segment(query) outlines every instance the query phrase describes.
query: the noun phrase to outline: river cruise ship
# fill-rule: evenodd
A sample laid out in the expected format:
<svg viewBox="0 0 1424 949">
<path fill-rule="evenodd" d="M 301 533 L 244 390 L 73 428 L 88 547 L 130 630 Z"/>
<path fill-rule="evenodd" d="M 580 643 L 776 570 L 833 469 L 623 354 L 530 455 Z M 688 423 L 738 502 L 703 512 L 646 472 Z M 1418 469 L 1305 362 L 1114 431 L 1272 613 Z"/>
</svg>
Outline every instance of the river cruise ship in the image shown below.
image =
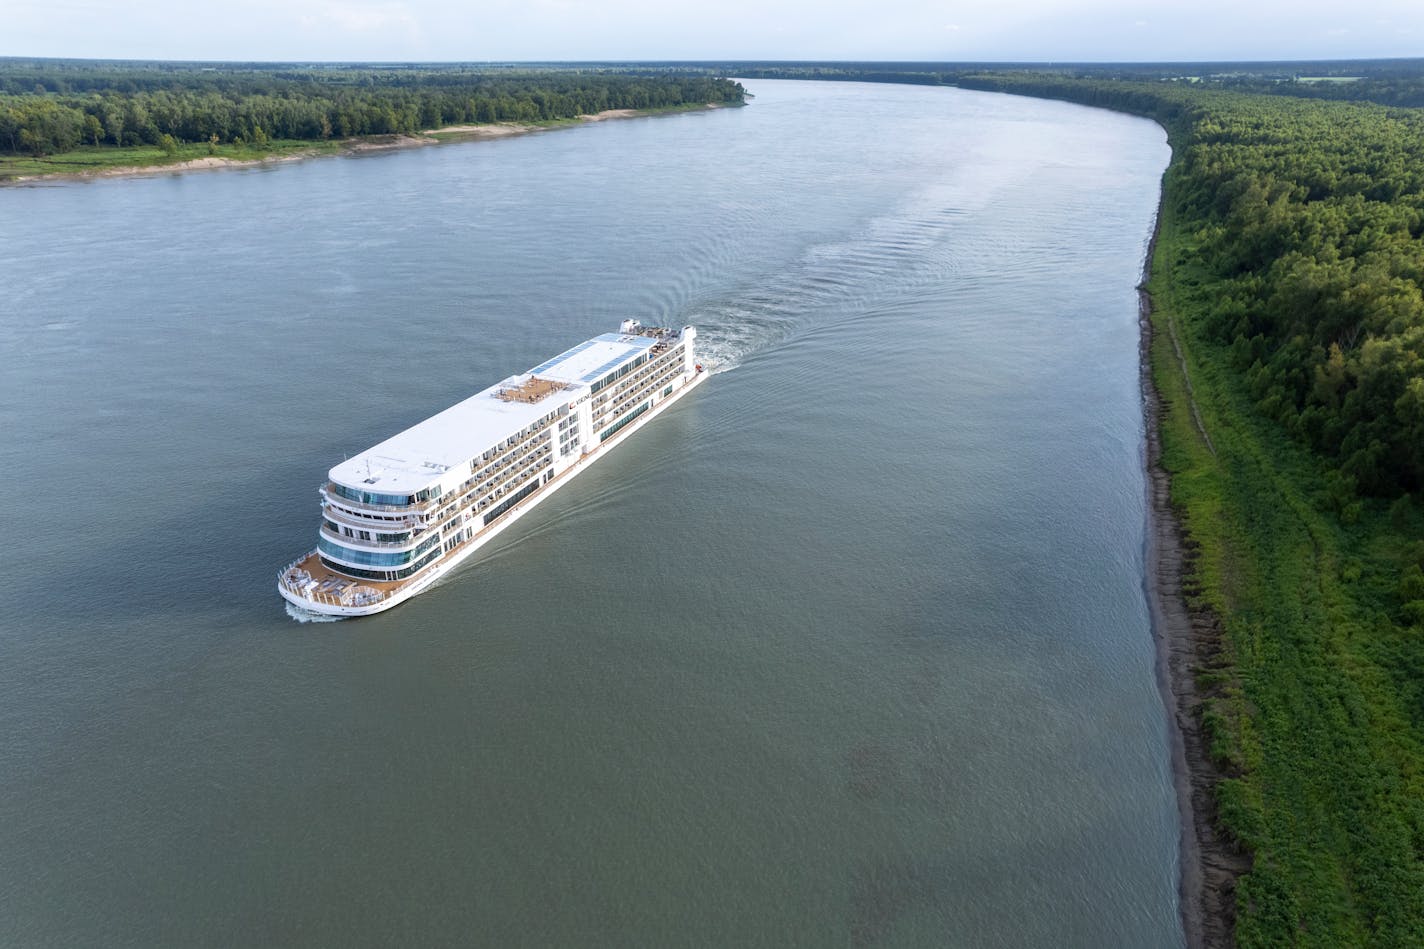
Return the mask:
<svg viewBox="0 0 1424 949">
<path fill-rule="evenodd" d="M 320 491 L 322 514 L 316 548 L 283 568 L 278 575 L 279 594 L 300 610 L 336 616 L 358 616 L 384 611 L 421 592 L 707 377 L 694 355 L 695 328 L 654 328 L 629 320 L 616 332 L 592 338 L 529 370 L 490 387 L 331 469 Z"/>
</svg>

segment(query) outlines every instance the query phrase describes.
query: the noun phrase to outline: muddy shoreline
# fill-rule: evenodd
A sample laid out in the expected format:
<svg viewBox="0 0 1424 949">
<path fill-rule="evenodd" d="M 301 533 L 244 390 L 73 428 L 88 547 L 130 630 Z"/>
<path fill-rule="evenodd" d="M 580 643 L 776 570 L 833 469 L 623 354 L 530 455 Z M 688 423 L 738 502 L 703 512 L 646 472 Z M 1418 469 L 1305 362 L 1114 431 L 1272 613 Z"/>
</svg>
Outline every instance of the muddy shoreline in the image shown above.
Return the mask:
<svg viewBox="0 0 1424 949">
<path fill-rule="evenodd" d="M 1139 286 L 1140 378 L 1144 416 L 1147 513 L 1145 585 L 1157 654 L 1156 677 L 1170 721 L 1169 735 L 1180 822 L 1180 907 L 1188 949 L 1211 949 L 1234 946 L 1236 879 L 1250 868 L 1250 859 L 1218 831 L 1216 823 L 1215 785 L 1224 777 L 1209 754 L 1209 742 L 1202 725 L 1202 705 L 1211 698 L 1198 686 L 1197 671 L 1216 665 L 1222 636 L 1219 620 L 1208 611 L 1191 609 L 1186 600 L 1186 589 L 1191 585 L 1195 545 L 1185 537 L 1171 499 L 1169 473 L 1162 468 L 1160 421 L 1166 408 L 1153 380 L 1151 353 L 1154 336 L 1152 298 L 1147 288 L 1161 224 L 1162 209 L 1160 203 Z"/>
</svg>

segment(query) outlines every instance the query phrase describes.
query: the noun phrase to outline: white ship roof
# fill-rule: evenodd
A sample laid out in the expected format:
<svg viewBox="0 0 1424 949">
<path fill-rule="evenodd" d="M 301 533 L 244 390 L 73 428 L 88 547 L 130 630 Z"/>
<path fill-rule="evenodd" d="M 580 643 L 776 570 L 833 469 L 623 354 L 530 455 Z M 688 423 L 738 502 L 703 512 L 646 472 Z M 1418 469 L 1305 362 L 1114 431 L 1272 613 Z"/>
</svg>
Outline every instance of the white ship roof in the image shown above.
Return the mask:
<svg viewBox="0 0 1424 949">
<path fill-rule="evenodd" d="M 489 387 L 332 468 L 329 473 L 333 481 L 355 489 L 379 494 L 410 495 L 439 482 L 448 470 L 453 473 L 444 486 L 445 490 L 469 477 L 469 462 L 503 439 L 587 393 L 590 384 L 649 350 L 658 342 L 655 338 L 609 333 L 590 339 L 522 374 L 515 375 Z M 568 386 L 532 403 L 502 400 L 497 393 L 533 377 L 564 383 Z"/>
</svg>

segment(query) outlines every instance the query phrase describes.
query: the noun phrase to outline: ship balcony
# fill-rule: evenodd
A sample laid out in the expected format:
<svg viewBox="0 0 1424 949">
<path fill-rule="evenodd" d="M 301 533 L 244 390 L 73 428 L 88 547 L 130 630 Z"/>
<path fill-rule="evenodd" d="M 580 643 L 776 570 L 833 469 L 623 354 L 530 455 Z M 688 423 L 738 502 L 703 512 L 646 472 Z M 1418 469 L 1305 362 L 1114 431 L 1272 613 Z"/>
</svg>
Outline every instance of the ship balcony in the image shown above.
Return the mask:
<svg viewBox="0 0 1424 949">
<path fill-rule="evenodd" d="M 420 542 L 423 538 L 419 535 L 413 536 L 406 540 L 397 542 L 390 541 L 368 540 L 356 537 L 349 537 L 345 535 L 331 530 L 327 525 L 323 524 L 320 529 L 321 535 L 350 546 L 375 550 L 399 550 L 411 547 Z M 370 530 L 367 526 L 362 530 Z"/>
<path fill-rule="evenodd" d="M 373 516 L 369 519 L 355 514 L 350 514 L 331 503 L 324 503 L 322 507 L 323 515 L 337 522 L 360 530 L 391 532 L 402 530 L 422 530 L 430 524 L 426 515 L 415 515 L 388 520 Z"/>
<path fill-rule="evenodd" d="M 475 483 L 474 494 L 484 494 L 495 485 L 501 483 L 530 462 L 531 455 L 538 460 L 552 453 L 552 443 L 542 442 L 536 446 L 531 446 L 520 452 L 509 456 L 510 461 L 495 468 L 487 473 L 482 471 L 469 481 Z"/>
<path fill-rule="evenodd" d="M 424 501 L 401 505 L 381 504 L 351 500 L 336 491 L 334 483 L 328 482 L 318 489 L 321 495 L 333 503 L 342 505 L 358 511 L 363 510 L 387 513 L 417 514 L 427 512 L 439 506 L 441 500 L 434 498 Z"/>
<path fill-rule="evenodd" d="M 675 371 L 658 375 L 643 381 L 637 386 L 619 394 L 611 407 L 611 416 L 606 414 L 602 420 L 616 419 L 650 392 L 663 386 L 678 375 Z"/>
<path fill-rule="evenodd" d="M 339 542 L 322 533 L 317 548 L 321 555 L 335 562 L 338 569 L 343 565 L 359 568 L 381 568 L 387 570 L 394 570 L 411 565 L 438 543 L 439 538 L 435 536 L 428 537 L 425 541 L 412 548 L 392 551 L 377 551 L 349 545 L 349 540 L 344 538 Z"/>
</svg>

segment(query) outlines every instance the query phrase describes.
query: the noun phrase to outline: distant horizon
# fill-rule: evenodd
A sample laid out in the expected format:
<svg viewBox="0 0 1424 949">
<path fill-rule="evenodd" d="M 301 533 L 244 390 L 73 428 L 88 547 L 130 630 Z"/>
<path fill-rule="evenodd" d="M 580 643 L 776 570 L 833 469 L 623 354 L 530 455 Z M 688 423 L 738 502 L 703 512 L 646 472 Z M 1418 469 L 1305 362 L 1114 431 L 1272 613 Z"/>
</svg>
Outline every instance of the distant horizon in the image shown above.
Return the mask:
<svg viewBox="0 0 1424 949">
<path fill-rule="evenodd" d="M 0 57 L 179 62 L 473 63 L 484 62 L 906 62 L 1034 64 L 1115 64 L 1319 62 L 1417 58 L 1424 45 L 1424 7 L 1415 0 L 1359 0 L 1345 9 L 1331 0 L 1269 0 L 1248 6 L 1232 0 L 1200 0 L 1189 8 L 1126 0 L 1000 0 L 991 10 L 956 0 L 882 0 L 870 11 L 853 4 L 807 0 L 728 0 L 709 16 L 638 0 L 489 0 L 475 8 L 450 0 L 251 0 L 239 5 L 198 7 L 170 0 L 68 0 L 10 0 Z"/>
<path fill-rule="evenodd" d="M 305 58 L 283 59 L 235 58 L 217 59 L 193 58 L 152 58 L 105 56 L 47 56 L 0 53 L 0 61 L 12 61 L 145 63 L 183 65 L 328 65 L 383 66 L 516 65 L 622 65 L 677 66 L 745 65 L 968 66 L 1034 66 L 1057 67 L 1086 66 L 1267 66 L 1402 63 L 1424 63 L 1424 55 L 1262 59 L 1110 60 L 1026 59 L 928 59 L 780 58 L 765 57 L 548 59 L 379 59 Z"/>
</svg>

